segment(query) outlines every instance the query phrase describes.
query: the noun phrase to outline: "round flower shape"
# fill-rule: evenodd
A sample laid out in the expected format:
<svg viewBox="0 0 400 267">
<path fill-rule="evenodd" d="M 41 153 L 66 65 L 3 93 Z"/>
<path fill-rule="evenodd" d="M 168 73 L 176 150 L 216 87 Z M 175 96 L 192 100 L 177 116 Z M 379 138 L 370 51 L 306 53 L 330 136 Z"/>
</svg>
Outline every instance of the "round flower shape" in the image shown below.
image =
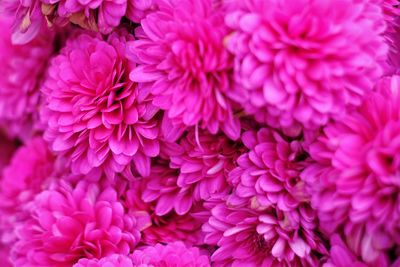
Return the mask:
<svg viewBox="0 0 400 267">
<path fill-rule="evenodd" d="M 234 186 L 234 192 L 230 197 L 228 202 L 236 205 L 241 204 L 249 205 L 255 209 L 266 209 L 272 205 L 277 206 L 280 210 L 289 211 L 296 208 L 300 204 L 308 199 L 305 189 L 304 183 L 300 178 L 300 173 L 307 165 L 308 161 L 307 159 L 308 155 L 304 151 L 299 141 L 295 140 L 291 141 L 275 131 L 267 128 L 263 128 L 258 131 L 247 131 L 242 136 L 242 141 L 249 150 L 248 152 L 241 155 L 237 161 L 238 166 L 229 173 L 229 180 Z"/>
<path fill-rule="evenodd" d="M 128 77 L 129 73 L 135 66 L 125 58 L 126 41 L 134 38 L 125 31 L 110 34 L 106 42 L 100 36 L 91 36 L 83 33 L 75 36 L 69 40 L 59 55 L 52 60 L 43 89 L 46 99 L 45 111 L 43 113 L 43 119 L 48 125 L 44 137 L 51 142 L 52 148 L 62 157 L 68 160 L 71 165 L 73 173 L 103 172 L 112 177 L 132 163 L 136 166 L 138 172 L 145 177 L 150 173 L 150 158 L 159 154 L 157 109 L 151 104 L 151 98 L 147 92 L 137 87 Z"/>
<path fill-rule="evenodd" d="M 385 23 L 382 11 L 378 4 L 368 0 L 344 0 L 336 1 L 314 0 L 301 0 L 294 3 L 290 1 L 280 0 L 265 1 L 261 0 L 251 0 L 247 1 L 235 1 L 225 19 L 226 23 L 232 30 L 232 34 L 227 37 L 227 47 L 235 56 L 235 75 L 237 84 L 235 92 L 230 96 L 243 105 L 248 112 L 255 115 L 257 119 L 274 127 L 278 125 L 283 129 L 297 131 L 303 127 L 312 129 L 327 123 L 330 118 L 340 117 L 348 107 L 359 105 L 363 96 L 372 88 L 374 83 L 382 73 L 381 63 L 386 59 L 387 48 L 383 34 L 385 30 Z"/>
<path fill-rule="evenodd" d="M 229 208 L 224 202 L 215 206 L 211 211 L 211 216 L 207 223 L 202 227 L 205 234 L 205 243 L 218 246 L 218 249 L 211 255 L 211 261 L 217 266 L 280 266 L 284 267 L 291 266 L 318 266 L 319 260 L 318 255 L 327 253 L 321 241 L 316 232 L 316 216 L 311 208 L 304 206 L 296 210 L 289 212 L 284 212 L 278 209 L 269 209 L 265 211 L 258 211 L 242 207 Z"/>
<path fill-rule="evenodd" d="M 177 266 L 194 267 L 209 267 L 210 263 L 208 257 L 205 255 L 201 255 L 199 249 L 194 247 L 188 248 L 181 242 L 176 242 L 165 245 L 157 244 L 154 246 L 145 247 L 134 251 L 131 257 L 135 266 L 148 267 L 173 267 Z"/>
<path fill-rule="evenodd" d="M 232 86 L 231 76 L 233 71 L 233 63 L 232 58 L 224 46 L 223 40 L 228 31 L 223 22 L 223 12 L 215 8 L 212 0 L 198 1 L 176 0 L 156 0 L 158 10 L 151 13 L 141 21 L 141 26 L 136 31 L 137 40 L 130 43 L 131 59 L 140 65 L 132 71 L 130 76 L 133 81 L 140 83 L 155 95 L 153 103 L 165 111 L 174 124 L 182 127 L 198 125 L 216 135 L 220 128 L 232 139 L 238 139 L 240 135 L 240 127 L 239 118 L 234 117 L 232 105 L 226 95 Z"/>
<path fill-rule="evenodd" d="M 39 90 L 48 60 L 53 50 L 53 40 L 54 34 L 46 31 L 42 30 L 37 37 L 27 44 L 21 45 L 13 45 L 11 27 L 15 17 L 2 15 L 0 21 L 3 29 L 0 39 L 0 59 L 2 63 L 0 67 L 0 125 L 4 127 L 9 135 L 13 137 L 19 137 L 23 139 L 28 139 L 32 133 L 35 122 L 37 119 L 34 114 L 37 110 L 39 103 Z"/>
<path fill-rule="evenodd" d="M 50 178 L 54 168 L 54 158 L 48 149 L 47 144 L 42 138 L 37 137 L 30 140 L 26 145 L 21 147 L 15 152 L 9 165 L 3 171 L 2 178 L 0 181 L 0 228 L 1 238 L 4 243 L 8 243 L 15 239 L 14 230 L 14 223 L 23 209 L 24 205 L 33 199 L 43 188 Z"/>
<path fill-rule="evenodd" d="M 164 197 L 150 202 L 149 200 L 151 189 L 146 189 L 155 185 L 151 182 L 149 183 L 143 179 L 130 182 L 129 188 L 121 194 L 126 207 L 128 209 L 134 214 L 142 215 L 143 213 L 149 216 L 151 220 L 142 232 L 142 243 L 149 245 L 154 245 L 158 243 L 168 243 L 178 241 L 182 241 L 189 245 L 192 245 L 201 243 L 203 238 L 201 231 L 201 226 L 204 220 L 194 216 L 195 213 L 205 211 L 199 205 L 195 206 L 187 213 L 180 215 L 173 210 L 166 212 L 164 206 L 170 207 L 170 203 L 166 203 L 173 200 Z M 171 189 L 166 184 L 166 187 L 159 190 L 168 191 Z"/>
<path fill-rule="evenodd" d="M 179 215 L 186 212 L 191 208 L 193 203 L 214 198 L 221 198 L 229 193 L 231 189 L 227 182 L 228 173 L 234 169 L 236 160 L 243 149 L 240 144 L 235 144 L 223 135 L 212 135 L 204 131 L 197 132 L 195 131 L 189 131 L 179 142 L 181 149 L 175 153 L 170 154 L 170 167 L 177 170 L 179 174 L 176 181 L 177 185 L 180 189 L 180 194 L 187 194 L 181 199 L 176 201 L 187 201 L 187 206 L 182 209 L 175 209 Z"/>
<path fill-rule="evenodd" d="M 12 249 L 12 257 L 16 266 L 42 266 L 63 267 L 71 266 L 83 258 L 99 258 L 117 253 L 126 254 L 130 253 L 140 240 L 140 232 L 145 225 L 132 214 L 127 213 L 122 205 L 117 199 L 117 193 L 111 186 L 103 190 L 96 185 L 82 181 L 73 188 L 67 184 L 63 184 L 53 189 L 46 190 L 39 194 L 29 206 L 31 215 L 25 220 L 17 224 L 16 229 L 18 239 Z"/>
<path fill-rule="evenodd" d="M 134 267 L 137 265 L 134 265 L 132 260 L 131 257 L 124 255 L 118 254 L 114 254 L 100 259 L 82 259 L 77 262 L 79 263 L 74 264 L 73 267 Z"/>
<path fill-rule="evenodd" d="M 313 206 L 318 210 L 321 224 L 326 232 L 333 232 L 340 226 L 347 228 L 358 225 L 367 227 L 367 232 L 383 231 L 387 233 L 387 238 L 392 239 L 398 244 L 400 243 L 398 222 L 400 218 L 400 183 L 398 179 L 400 163 L 400 140 L 398 134 L 400 127 L 400 76 L 384 77 L 377 85 L 376 92 L 372 93 L 357 110 L 348 114 L 343 120 L 333 122 L 324 129 L 324 133 L 310 148 L 310 155 L 316 161 L 304 170 L 301 176 L 309 185 L 311 192 Z"/>
</svg>

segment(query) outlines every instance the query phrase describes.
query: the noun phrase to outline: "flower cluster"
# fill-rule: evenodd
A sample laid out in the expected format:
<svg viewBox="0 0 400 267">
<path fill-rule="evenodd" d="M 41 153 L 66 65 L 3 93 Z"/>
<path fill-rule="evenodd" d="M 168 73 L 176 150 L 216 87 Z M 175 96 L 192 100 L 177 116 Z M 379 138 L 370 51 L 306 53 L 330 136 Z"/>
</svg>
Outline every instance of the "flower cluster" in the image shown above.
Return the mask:
<svg viewBox="0 0 400 267">
<path fill-rule="evenodd" d="M 378 267 L 399 267 L 400 261 L 400 2 L 396 0 L 4 0 L 0 2 L 0 75 L 0 266 L 9 267 L 266 267 Z"/>
</svg>

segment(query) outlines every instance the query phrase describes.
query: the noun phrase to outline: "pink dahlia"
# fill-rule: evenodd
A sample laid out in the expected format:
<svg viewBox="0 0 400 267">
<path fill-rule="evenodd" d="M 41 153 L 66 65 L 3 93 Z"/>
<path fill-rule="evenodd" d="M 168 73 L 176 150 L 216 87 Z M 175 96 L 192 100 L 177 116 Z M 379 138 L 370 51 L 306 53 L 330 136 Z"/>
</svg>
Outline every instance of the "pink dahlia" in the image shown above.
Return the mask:
<svg viewBox="0 0 400 267">
<path fill-rule="evenodd" d="M 79 263 L 74 264 L 73 267 L 135 267 L 138 265 L 134 265 L 132 260 L 131 257 L 125 255 L 117 254 L 113 254 L 100 259 L 82 259 L 77 262 Z"/>
<path fill-rule="evenodd" d="M 342 120 L 331 123 L 324 129 L 324 133 L 310 148 L 310 153 L 315 162 L 303 171 L 302 177 L 309 185 L 312 194 L 312 204 L 318 210 L 321 223 L 325 231 L 330 233 L 342 226 L 348 231 L 355 227 L 366 228 L 366 232 L 373 236 L 383 231 L 380 241 L 387 240 L 400 244 L 400 228 L 398 223 L 400 219 L 400 183 L 398 179 L 400 162 L 400 140 L 398 134 L 400 127 L 400 76 L 385 77 L 378 83 L 376 88 L 377 92 L 373 92 L 358 109 L 350 113 Z"/>
<path fill-rule="evenodd" d="M 223 41 L 227 31 L 223 23 L 224 14 L 213 4 L 213 0 L 196 1 L 178 0 L 156 0 L 158 10 L 150 14 L 141 21 L 141 26 L 136 31 L 137 40 L 130 43 L 130 51 L 132 60 L 140 65 L 131 72 L 130 79 L 141 84 L 155 95 L 153 104 L 167 111 L 167 115 L 175 125 L 193 126 L 198 125 L 216 135 L 220 128 L 232 139 L 238 139 L 240 134 L 240 127 L 239 118 L 234 116 L 232 105 L 226 95 L 232 86 L 231 78 L 233 66 L 232 58 L 224 46 Z"/>
<path fill-rule="evenodd" d="M 33 199 L 45 186 L 49 181 L 53 172 L 54 160 L 53 156 L 49 151 L 46 142 L 37 136 L 24 146 L 20 147 L 14 154 L 10 163 L 3 171 L 2 178 L 0 181 L 0 229 L 1 241 L 5 243 L 11 242 L 15 237 L 13 231 L 15 222 L 20 216 L 25 204 Z"/>
<path fill-rule="evenodd" d="M 183 215 L 179 215 L 173 210 L 166 211 L 168 209 L 163 206 L 169 207 L 172 200 L 165 197 L 151 201 L 149 193 L 158 182 L 152 183 L 150 177 L 131 182 L 127 190 L 122 190 L 123 193 L 121 194 L 127 209 L 136 214 L 146 214 L 150 216 L 151 222 L 148 223 L 142 233 L 142 243 L 149 245 L 154 245 L 158 243 L 169 243 L 177 241 L 182 241 L 189 245 L 199 244 L 202 242 L 203 236 L 201 232 L 201 226 L 203 221 L 192 215 L 196 212 L 202 211 L 202 208 L 198 205 L 194 207 L 187 213 Z M 169 191 L 170 187 L 166 184 L 165 188 L 157 187 L 165 193 Z M 165 179 L 169 179 L 167 174 Z M 157 171 L 157 167 L 153 168 Z"/>
<path fill-rule="evenodd" d="M 248 152 L 241 155 L 237 161 L 238 166 L 229 175 L 229 181 L 235 186 L 234 194 L 230 196 L 229 202 L 236 204 L 248 204 L 255 209 L 266 209 L 272 205 L 277 207 L 282 210 L 287 211 L 294 209 L 308 198 L 305 189 L 304 183 L 300 178 L 300 172 L 307 166 L 308 160 L 308 156 L 303 149 L 300 142 L 296 140 L 290 140 L 273 130 L 266 128 L 262 128 L 258 132 L 252 131 L 245 132 L 242 136 L 242 141 L 249 150 Z"/>
<path fill-rule="evenodd" d="M 301 127 L 312 128 L 326 124 L 330 118 L 339 117 L 345 112 L 346 108 L 359 105 L 363 96 L 372 89 L 374 83 L 382 73 L 381 61 L 385 60 L 387 48 L 383 34 L 385 30 L 385 22 L 380 5 L 369 0 L 343 0 L 337 1 L 315 0 L 303 0 L 297 1 L 273 0 L 269 1 L 257 0 L 241 1 L 234 1 L 225 20 L 232 32 L 226 39 L 228 48 L 235 56 L 235 75 L 237 86 L 231 96 L 245 107 L 246 111 L 255 115 L 257 119 L 275 127 L 279 126 L 285 130 L 298 131 Z"/>
<path fill-rule="evenodd" d="M 333 234 L 330 241 L 331 245 L 328 261 L 322 267 L 347 267 L 351 266 L 358 267 L 373 267 L 377 266 L 384 267 L 391 266 L 389 262 L 386 255 L 381 254 L 379 258 L 373 262 L 369 263 L 363 262 L 361 258 L 354 253 L 345 242 L 341 239 L 339 235 Z M 391 265 L 393 267 L 396 265 Z"/>
<path fill-rule="evenodd" d="M 207 244 L 218 246 L 218 249 L 211 255 L 211 261 L 217 266 L 260 266 L 264 267 L 273 266 L 280 266 L 284 267 L 295 266 L 318 266 L 320 255 L 327 253 L 316 230 L 316 217 L 312 209 L 306 206 L 302 206 L 296 210 L 289 212 L 285 212 L 278 209 L 271 208 L 263 211 L 258 211 L 246 208 L 230 208 L 224 203 L 215 206 L 211 211 L 211 216 L 207 223 L 202 227 L 206 235 L 205 240 Z"/>
<path fill-rule="evenodd" d="M 190 267 L 209 267 L 210 263 L 208 257 L 205 255 L 201 255 L 199 249 L 194 247 L 190 248 L 186 247 L 182 242 L 175 242 L 166 245 L 158 244 L 154 246 L 145 247 L 140 249 L 135 250 L 132 255 L 132 259 L 135 266 L 148 267 L 175 267 L 179 266 Z"/>
<path fill-rule="evenodd" d="M 29 206 L 30 210 L 30 217 L 16 225 L 16 231 L 18 239 L 12 250 L 12 257 L 16 266 L 48 266 L 55 267 L 62 266 L 69 267 L 76 263 L 81 258 L 99 258 L 116 253 L 129 254 L 140 240 L 140 232 L 146 223 L 124 209 L 122 203 L 118 201 L 116 192 L 111 186 L 102 190 L 98 185 L 82 181 L 73 188 L 65 183 L 55 188 L 42 191 Z"/>
<path fill-rule="evenodd" d="M 0 36 L 0 60 L 2 63 L 0 67 L 0 125 L 4 127 L 9 135 L 26 139 L 31 136 L 36 119 L 36 115 L 39 103 L 39 90 L 48 60 L 53 50 L 53 34 L 46 31 L 41 31 L 39 35 L 29 43 L 24 45 L 13 45 L 11 38 L 12 34 L 11 29 L 13 18 L 1 14 L 0 22 L 2 29 Z"/>
<path fill-rule="evenodd" d="M 177 200 L 181 206 L 185 205 L 184 209 L 175 209 L 179 215 L 189 211 L 193 203 L 206 200 L 217 197 L 221 198 L 229 193 L 231 189 L 227 182 L 228 173 L 234 169 L 236 160 L 242 151 L 242 147 L 222 135 L 212 135 L 204 131 L 197 132 L 193 131 L 189 131 L 179 142 L 181 150 L 170 155 L 170 167 L 177 170 L 179 172 L 176 183 L 180 189 L 179 193 L 187 195 Z"/>
<path fill-rule="evenodd" d="M 45 111 L 42 119 L 48 123 L 45 135 L 46 139 L 51 142 L 52 149 L 62 157 L 68 160 L 74 173 L 105 173 L 112 178 L 116 172 L 121 172 L 132 162 L 142 176 L 147 176 L 150 171 L 150 158 L 159 154 L 157 109 L 151 103 L 152 99 L 146 90 L 139 88 L 128 77 L 130 71 L 134 69 L 134 64 L 128 61 L 125 56 L 126 42 L 134 37 L 124 31 L 109 35 L 108 40 L 104 40 L 99 36 L 91 36 L 83 33 L 75 36 L 69 40 L 59 55 L 52 60 L 43 89 L 46 99 Z"/>
</svg>

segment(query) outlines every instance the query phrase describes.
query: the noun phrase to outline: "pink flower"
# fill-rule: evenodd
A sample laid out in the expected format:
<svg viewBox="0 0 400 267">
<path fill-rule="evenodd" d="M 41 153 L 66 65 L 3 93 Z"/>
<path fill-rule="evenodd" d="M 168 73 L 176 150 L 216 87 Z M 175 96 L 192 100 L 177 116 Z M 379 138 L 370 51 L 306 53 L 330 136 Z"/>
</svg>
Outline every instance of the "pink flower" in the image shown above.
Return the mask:
<svg viewBox="0 0 400 267">
<path fill-rule="evenodd" d="M 313 206 L 318 210 L 321 223 L 324 231 L 330 233 L 343 226 L 346 232 L 355 227 L 364 228 L 367 233 L 373 236 L 382 233 L 379 242 L 400 244 L 400 228 L 398 223 L 400 219 L 400 202 L 399 197 L 400 183 L 398 179 L 400 162 L 400 144 L 398 134 L 400 127 L 400 76 L 385 77 L 378 83 L 376 88 L 377 92 L 371 93 L 360 108 L 350 113 L 342 120 L 331 123 L 324 129 L 324 133 L 310 148 L 310 154 L 316 162 L 304 170 L 301 176 L 308 184 L 311 192 Z M 369 262 L 373 261 L 372 255 L 378 254 L 368 253 Z M 386 245 L 380 244 L 379 247 L 390 247 L 390 244 Z"/>
<path fill-rule="evenodd" d="M 193 214 L 205 210 L 198 206 L 193 207 L 189 212 L 183 215 L 179 215 L 173 209 L 166 213 L 165 210 L 164 205 L 171 205 L 166 201 L 172 201 L 166 198 L 161 198 L 157 200 L 150 201 L 149 196 L 146 192 L 150 191 L 158 181 L 153 183 L 150 177 L 131 182 L 128 188 L 123 190 L 122 189 L 125 206 L 134 213 L 141 214 L 147 214 L 152 220 L 142 232 L 142 243 L 149 245 L 154 245 L 158 243 L 168 243 L 178 241 L 182 241 L 189 245 L 199 244 L 202 242 L 203 236 L 201 232 L 201 226 L 204 221 Z M 159 189 L 167 193 L 170 189 L 167 184 L 164 188 Z M 160 169 L 155 166 L 153 168 L 156 172 Z M 169 174 L 165 175 L 166 179 L 169 179 Z M 151 189 L 147 191 L 150 187 Z"/>
<path fill-rule="evenodd" d="M 12 257 L 16 266 L 50 266 L 54 267 L 71 266 L 81 258 L 99 258 L 116 253 L 125 254 L 131 253 L 140 240 L 140 232 L 147 223 L 134 215 L 127 212 L 117 198 L 117 194 L 112 187 L 108 187 L 103 190 L 96 185 L 82 181 L 73 188 L 65 183 L 53 189 L 46 190 L 39 194 L 30 205 L 30 217 L 16 225 L 18 240 L 12 249 Z"/>
<path fill-rule="evenodd" d="M 132 255 L 132 259 L 135 266 L 147 267 L 173 267 L 177 266 L 192 267 L 209 267 L 210 265 L 208 257 L 205 255 L 201 255 L 199 249 L 194 247 L 188 248 L 181 242 L 175 242 L 165 245 L 157 244 L 152 247 L 145 247 L 134 251 Z"/>
<path fill-rule="evenodd" d="M 15 153 L 12 158 L 10 165 L 5 168 L 0 183 L 0 229 L 1 241 L 8 244 L 16 238 L 13 232 L 17 218 L 21 217 L 21 213 L 25 204 L 32 200 L 44 187 L 49 181 L 53 172 L 54 164 L 54 160 L 53 156 L 49 151 L 46 143 L 43 139 L 36 137 L 31 140 L 28 144 L 19 148 Z"/>
<path fill-rule="evenodd" d="M 28 139 L 32 134 L 35 123 L 37 119 L 37 111 L 39 103 L 39 90 L 48 60 L 53 50 L 53 40 L 54 34 L 47 31 L 40 31 L 38 36 L 29 43 L 24 45 L 13 45 L 11 28 L 13 17 L 2 15 L 0 21 L 3 30 L 0 35 L 0 60 L 2 63 L 0 67 L 0 125 L 4 127 L 9 135 L 13 137 L 19 137 L 23 139 Z"/>
<path fill-rule="evenodd" d="M 317 236 L 316 225 L 316 219 L 313 210 L 306 206 L 301 207 L 296 210 L 289 212 L 285 212 L 278 209 L 270 209 L 263 211 L 258 211 L 242 207 L 229 208 L 224 202 L 215 206 L 211 211 L 212 215 L 203 228 L 206 235 L 205 242 L 211 245 L 217 245 L 218 249 L 212 254 L 211 259 L 215 266 L 260 266 L 264 267 L 271 266 L 317 266 L 319 261 L 318 255 L 327 254 L 319 236 Z"/>
<path fill-rule="evenodd" d="M 150 173 L 150 158 L 159 154 L 157 109 L 151 103 L 152 99 L 146 90 L 142 90 L 129 80 L 128 75 L 135 66 L 125 58 L 126 41 L 134 38 L 123 30 L 110 35 L 106 42 L 99 36 L 92 36 L 85 34 L 76 35 L 71 38 L 58 56 L 52 60 L 43 89 L 46 99 L 46 104 L 43 119 L 48 124 L 45 135 L 46 139 L 51 142 L 52 148 L 58 154 L 69 161 L 73 172 L 86 174 L 91 172 L 93 176 L 104 172 L 110 177 L 114 177 L 115 173 L 122 172 L 129 164 L 134 164 L 141 175 L 146 176 Z"/>
<path fill-rule="evenodd" d="M 132 21 L 138 23 L 145 17 L 155 9 L 155 0 L 128 0 L 128 3 L 126 17 Z"/>
<path fill-rule="evenodd" d="M 118 254 L 114 254 L 100 259 L 84 259 L 78 260 L 80 261 L 72 266 L 75 267 L 133 267 L 137 265 L 134 265 L 132 260 L 131 257 L 124 255 Z"/>
<path fill-rule="evenodd" d="M 137 40 L 130 43 L 130 51 L 132 60 L 140 65 L 131 72 L 130 79 L 141 84 L 155 95 L 153 104 L 166 111 L 173 124 L 179 127 L 198 125 L 215 135 L 221 128 L 230 139 L 238 139 L 240 134 L 240 126 L 239 119 L 233 115 L 233 106 L 226 95 L 232 86 L 231 76 L 233 68 L 232 58 L 223 45 L 223 39 L 227 32 L 223 22 L 223 13 L 213 5 L 213 0 L 196 1 L 178 0 L 156 0 L 158 10 L 150 14 L 140 22 L 142 26 L 136 30 Z"/>
<path fill-rule="evenodd" d="M 274 0 L 270 1 L 256 0 L 242 1 L 234 1 L 225 20 L 233 32 L 227 38 L 228 49 L 235 55 L 235 75 L 237 86 L 230 96 L 243 105 L 248 113 L 254 114 L 257 119 L 274 127 L 279 126 L 287 131 L 298 133 L 302 126 L 310 129 L 326 124 L 330 118 L 340 117 L 349 108 L 360 104 L 363 96 L 372 88 L 374 83 L 382 73 L 381 63 L 385 60 L 387 48 L 383 34 L 385 30 L 385 24 L 380 6 L 368 0 L 344 0 L 336 1 L 314 0 L 302 0 L 294 2 L 282 0 Z"/>
<path fill-rule="evenodd" d="M 245 132 L 242 136 L 243 142 L 250 151 L 241 155 L 237 160 L 238 166 L 229 175 L 229 180 L 235 187 L 234 194 L 230 196 L 228 202 L 237 204 L 239 203 L 249 205 L 253 208 L 258 209 L 265 209 L 271 206 L 277 206 L 280 210 L 287 211 L 294 209 L 308 198 L 305 190 L 304 183 L 300 178 L 300 173 L 308 163 L 307 159 L 308 155 L 304 152 L 300 142 L 296 140 L 288 140 L 276 131 L 266 128 L 262 128 L 258 132 L 252 131 Z"/>
</svg>

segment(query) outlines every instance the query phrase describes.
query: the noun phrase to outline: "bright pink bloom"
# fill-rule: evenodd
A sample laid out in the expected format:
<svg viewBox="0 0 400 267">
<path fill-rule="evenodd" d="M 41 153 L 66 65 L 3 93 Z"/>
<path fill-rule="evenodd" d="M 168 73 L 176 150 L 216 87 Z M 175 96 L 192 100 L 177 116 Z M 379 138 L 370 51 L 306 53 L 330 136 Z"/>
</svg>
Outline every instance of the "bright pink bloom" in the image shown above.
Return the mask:
<svg viewBox="0 0 400 267">
<path fill-rule="evenodd" d="M 157 244 L 152 247 L 146 247 L 139 249 L 135 250 L 132 256 L 134 266 L 147 267 L 176 267 L 180 266 L 189 267 L 209 267 L 210 265 L 208 257 L 205 255 L 201 255 L 199 249 L 194 247 L 190 248 L 186 247 L 182 242 L 176 242 L 165 245 Z"/>
<path fill-rule="evenodd" d="M 173 209 L 166 214 L 164 206 L 170 207 L 170 203 L 166 203 L 171 199 L 163 198 L 149 202 L 144 201 L 150 201 L 149 195 L 145 192 L 147 188 L 154 188 L 158 181 L 153 183 L 151 177 L 133 181 L 129 186 L 128 190 L 124 190 L 122 195 L 125 200 L 125 206 L 134 213 L 141 214 L 147 214 L 152 220 L 142 232 L 142 243 L 149 245 L 154 245 L 158 243 L 168 243 L 178 241 L 182 241 L 189 245 L 198 244 L 202 242 L 203 236 L 201 232 L 201 226 L 203 221 L 192 215 L 195 212 L 202 211 L 201 207 L 194 207 L 187 213 L 183 215 L 179 215 Z M 170 191 L 167 180 L 165 188 L 156 187 L 164 193 Z M 156 166 L 152 168 L 156 172 L 161 169 Z M 170 179 L 168 174 L 165 175 L 166 180 Z M 165 167 L 163 170 L 166 171 Z"/>
<path fill-rule="evenodd" d="M 74 267 L 135 267 L 137 266 L 133 264 L 131 257 L 124 255 L 118 254 L 114 254 L 100 259 L 84 259 L 78 260 L 80 261 L 72 266 Z"/>
<path fill-rule="evenodd" d="M 43 89 L 47 101 L 42 119 L 48 123 L 45 138 L 51 142 L 53 150 L 70 162 L 73 172 L 86 174 L 90 172 L 99 175 L 102 171 L 111 177 L 133 163 L 141 175 L 146 176 L 150 173 L 150 158 L 158 155 L 159 151 L 157 110 L 151 103 L 151 96 L 131 81 L 128 76 L 134 65 L 125 58 L 126 41 L 134 38 L 125 31 L 110 34 L 106 42 L 99 36 L 92 36 L 85 34 L 76 35 L 71 38 L 58 56 L 53 59 Z"/>
<path fill-rule="evenodd" d="M 13 137 L 17 136 L 23 139 L 28 139 L 32 134 L 34 125 L 37 118 L 37 111 L 39 103 L 39 90 L 48 60 L 53 50 L 53 38 L 54 34 L 47 31 L 41 31 L 38 36 L 29 43 L 24 45 L 13 45 L 11 41 L 12 32 L 11 28 L 13 17 L 9 17 L 2 14 L 0 21 L 2 29 L 0 37 L 0 124 L 6 128 L 7 133 Z"/>
<path fill-rule="evenodd" d="M 283 0 L 252 0 L 246 1 L 236 0 L 226 18 L 226 24 L 234 31 L 227 38 L 228 49 L 236 56 L 235 68 L 236 90 L 230 95 L 245 107 L 246 111 L 255 115 L 258 120 L 267 123 L 273 127 L 279 126 L 285 130 L 297 133 L 301 127 L 312 128 L 326 124 L 330 118 L 339 117 L 345 112 L 346 108 L 359 105 L 365 93 L 371 90 L 374 83 L 382 73 L 380 62 L 385 60 L 387 48 L 383 34 L 385 30 L 385 23 L 380 5 L 368 0 L 342 0 L 338 1 L 312 0 L 289 1 Z"/>
<path fill-rule="evenodd" d="M 17 224 L 16 229 L 18 240 L 12 250 L 12 258 L 17 266 L 70 267 L 81 258 L 99 258 L 116 253 L 126 254 L 130 253 L 140 240 L 140 232 L 148 223 L 141 218 L 127 212 L 117 198 L 117 194 L 113 188 L 109 187 L 102 190 L 98 185 L 82 181 L 73 188 L 65 183 L 53 189 L 46 190 L 39 194 L 29 206 L 31 215 L 25 220 Z"/>
<path fill-rule="evenodd" d="M 155 95 L 153 103 L 165 111 L 174 124 L 180 127 L 198 125 L 215 135 L 220 128 L 232 139 L 238 139 L 240 134 L 240 127 L 239 118 L 234 116 L 232 105 L 226 95 L 232 87 L 231 79 L 233 68 L 232 58 L 224 46 L 223 41 L 227 31 L 223 23 L 223 13 L 213 4 L 213 0 L 194 1 L 180 0 L 156 0 L 158 10 L 150 14 L 141 21 L 141 27 L 137 28 L 136 33 L 138 40 L 131 42 L 130 51 L 132 60 L 140 65 L 131 72 L 131 79 L 141 84 Z"/>
<path fill-rule="evenodd" d="M 229 181 L 235 186 L 234 193 L 230 198 L 228 202 L 245 204 L 250 206 L 255 209 L 264 209 L 272 205 L 277 207 L 282 210 L 287 211 L 294 209 L 308 198 L 305 189 L 304 183 L 300 178 L 300 172 L 307 166 L 308 160 L 308 155 L 303 149 L 300 142 L 296 140 L 290 141 L 277 132 L 267 128 L 263 128 L 257 132 L 253 131 L 246 131 L 242 136 L 242 141 L 250 151 L 243 154 L 237 159 L 238 167 L 229 173 Z"/>
<path fill-rule="evenodd" d="M 16 220 L 20 215 L 25 204 L 32 200 L 43 189 L 45 184 L 48 183 L 53 171 L 54 159 L 47 147 L 47 143 L 42 139 L 38 137 L 33 139 L 27 144 L 19 148 L 15 153 L 9 166 L 4 169 L 2 177 L 0 181 L 0 228 L 1 242 L 8 243 L 16 239 L 13 231 L 15 226 L 14 224 Z"/>
<path fill-rule="evenodd" d="M 371 93 L 360 108 L 350 113 L 342 120 L 331 123 L 324 129 L 324 133 L 310 148 L 310 154 L 316 162 L 304 170 L 301 176 L 308 184 L 311 192 L 313 206 L 318 210 L 321 223 L 324 231 L 330 233 L 334 231 L 340 226 L 344 226 L 346 231 L 350 231 L 354 227 L 365 227 L 370 236 L 378 236 L 374 233 L 380 233 L 379 243 L 383 242 L 388 245 L 379 244 L 379 247 L 390 247 L 390 241 L 400 245 L 400 229 L 398 223 L 400 219 L 400 202 L 399 198 L 400 182 L 398 178 L 400 163 L 400 138 L 398 134 L 400 130 L 400 76 L 384 77 L 377 85 L 377 92 Z M 377 254 L 369 253 L 363 256 L 371 257 Z M 368 262 L 374 261 L 370 258 Z"/>
<path fill-rule="evenodd" d="M 321 240 L 316 231 L 316 216 L 311 208 L 304 206 L 290 212 L 284 212 L 278 209 L 271 209 L 260 211 L 240 207 L 230 208 L 223 203 L 215 206 L 211 211 L 212 214 L 208 222 L 203 227 L 203 231 L 206 233 L 205 242 L 211 245 L 217 245 L 219 248 L 211 255 L 211 261 L 217 266 L 231 266 L 235 267 L 244 266 L 259 266 L 263 267 L 276 266 L 280 266 L 284 267 L 291 266 L 317 266 L 319 261 L 319 255 L 324 255 L 326 252 Z"/>
</svg>

